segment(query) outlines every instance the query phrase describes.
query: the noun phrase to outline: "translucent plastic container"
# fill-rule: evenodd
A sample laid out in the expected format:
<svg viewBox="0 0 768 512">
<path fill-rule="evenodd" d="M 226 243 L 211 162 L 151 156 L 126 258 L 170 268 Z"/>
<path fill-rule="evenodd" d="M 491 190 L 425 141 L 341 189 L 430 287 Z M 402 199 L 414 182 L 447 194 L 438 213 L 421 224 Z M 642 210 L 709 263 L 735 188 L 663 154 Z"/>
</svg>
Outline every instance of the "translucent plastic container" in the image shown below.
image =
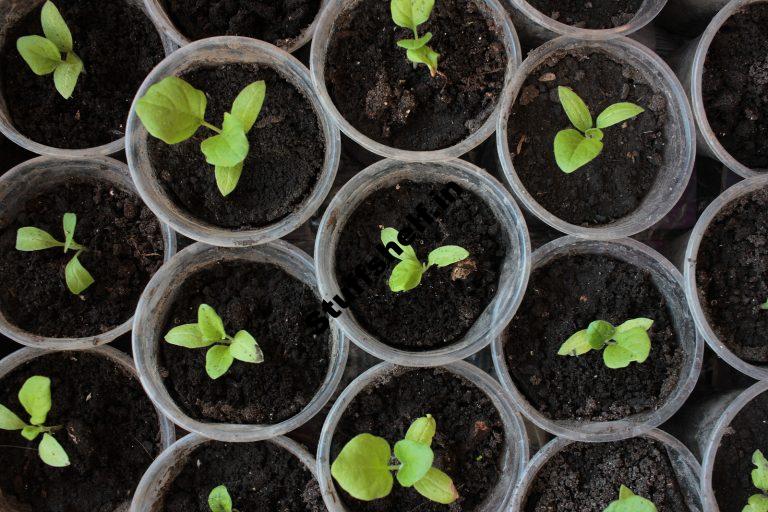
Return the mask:
<svg viewBox="0 0 768 512">
<path fill-rule="evenodd" d="M 664 217 L 680 199 L 692 173 L 696 148 L 694 141 L 694 121 L 684 90 L 672 71 L 660 57 L 636 41 L 623 37 L 602 41 L 579 40 L 567 37 L 561 37 L 546 43 L 530 53 L 515 76 L 515 80 L 502 102 L 502 108 L 497 129 L 497 148 L 504 175 L 516 197 L 528 211 L 550 226 L 564 233 L 588 239 L 606 240 L 632 236 L 650 227 Z M 525 187 L 514 168 L 508 142 L 508 122 L 509 116 L 528 75 L 555 54 L 565 51 L 599 51 L 618 61 L 632 65 L 644 76 L 653 89 L 665 97 L 668 108 L 667 131 L 668 135 L 664 165 L 659 169 L 656 180 L 638 208 L 624 217 L 610 224 L 586 227 L 570 223 L 554 215 L 540 205 Z M 540 172 L 562 172 L 556 168 L 540 170 Z"/>
<path fill-rule="evenodd" d="M 0 230 L 10 224 L 29 198 L 40 191 L 54 189 L 58 185 L 74 179 L 90 182 L 108 183 L 127 192 L 137 195 L 125 164 L 107 157 L 77 158 L 62 159 L 45 156 L 29 160 L 18 165 L 0 177 Z M 85 349 L 111 342 L 131 329 L 132 317 L 127 319 L 120 325 L 106 332 L 91 336 L 79 338 L 54 338 L 37 335 L 12 324 L 4 315 L 0 307 L 0 333 L 19 343 L 37 348 L 52 349 Z M 176 250 L 176 237 L 174 232 L 161 222 L 164 247 L 164 261 L 170 260 Z"/>
<path fill-rule="evenodd" d="M 444 161 L 461 156 L 485 141 L 493 133 L 500 111 L 501 99 L 509 89 L 514 75 L 521 62 L 521 51 L 518 36 L 506 10 L 498 0 L 476 0 L 478 6 L 501 30 L 508 60 L 504 84 L 498 104 L 486 121 L 474 132 L 460 142 L 450 147 L 429 151 L 417 151 L 397 149 L 375 141 L 362 133 L 345 119 L 336 107 L 326 87 L 325 72 L 327 53 L 334 30 L 334 25 L 339 16 L 357 6 L 361 0 L 329 0 L 328 4 L 321 13 L 311 47 L 310 66 L 314 86 L 321 103 L 334 121 L 346 135 L 366 149 L 383 157 L 412 162 L 421 162 Z"/>
<path fill-rule="evenodd" d="M 312 87 L 308 71 L 296 58 L 274 46 L 254 39 L 227 36 L 205 39 L 191 43 L 174 52 L 159 64 L 148 76 L 138 91 L 130 112 L 127 124 L 126 155 L 132 177 L 141 196 L 156 215 L 178 232 L 192 239 L 219 246 L 250 246 L 281 238 L 308 220 L 322 204 L 334 181 L 339 161 L 341 147 L 339 130 L 322 108 Z M 148 152 L 147 140 L 150 136 L 135 113 L 136 100 L 144 96 L 150 86 L 169 76 L 178 76 L 190 70 L 205 66 L 222 65 L 235 63 L 253 63 L 271 67 L 306 97 L 315 111 L 325 142 L 325 154 L 324 165 L 314 189 L 304 202 L 293 213 L 274 223 L 253 230 L 234 230 L 218 227 L 196 218 L 174 202 L 158 179 Z M 183 173 L 183 168 L 174 171 Z"/>
<path fill-rule="evenodd" d="M 197 433 L 211 439 L 228 442 L 256 441 L 275 437 L 291 431 L 304 424 L 320 411 L 334 393 L 343 374 L 348 353 L 348 342 L 337 328 L 331 323 L 330 338 L 330 359 L 325 379 L 311 401 L 296 415 L 279 423 L 266 425 L 218 423 L 193 419 L 173 400 L 160 373 L 159 346 L 163 341 L 165 324 L 181 284 L 194 273 L 214 262 L 241 260 L 273 264 L 313 289 L 317 289 L 312 260 L 304 252 L 285 242 L 279 240 L 266 244 L 248 248 L 223 248 L 197 243 L 184 249 L 158 271 L 147 286 L 139 302 L 134 320 L 132 346 L 137 368 L 143 385 L 151 400 L 176 424 L 188 431 Z"/>
<path fill-rule="evenodd" d="M 497 294 L 462 339 L 448 346 L 426 351 L 408 351 L 391 347 L 364 329 L 358 322 L 350 310 L 344 310 L 335 321 L 352 341 L 362 349 L 380 359 L 405 366 L 437 366 L 465 358 L 487 346 L 512 318 L 523 296 L 529 275 L 530 263 L 530 242 L 524 219 L 513 199 L 500 183 L 484 171 L 462 160 L 455 160 L 439 163 L 409 163 L 390 160 L 382 160 L 370 166 L 350 180 L 334 197 L 321 220 L 315 243 L 315 262 L 321 296 L 327 300 L 341 294 L 335 271 L 336 249 L 342 229 L 356 208 L 371 194 L 380 189 L 391 187 L 402 181 L 445 183 L 453 182 L 474 193 L 484 200 L 500 223 L 507 243 L 507 253 L 502 265 Z"/>
<path fill-rule="evenodd" d="M 457 361 L 441 368 L 469 381 L 485 393 L 499 412 L 505 429 L 506 447 L 501 459 L 499 480 L 493 490 L 481 505 L 474 509 L 474 512 L 494 512 L 507 510 L 515 487 L 528 461 L 529 453 L 529 443 L 523 420 L 515 410 L 502 389 L 494 379 L 475 366 L 463 361 Z M 329 512 L 349 512 L 338 493 L 330 472 L 332 442 L 336 427 L 348 406 L 361 391 L 370 386 L 374 386 L 384 378 L 394 377 L 410 370 L 390 363 L 381 363 L 365 372 L 355 379 L 338 397 L 325 420 L 320 437 L 317 454 L 317 475 L 324 501 Z"/>
</svg>

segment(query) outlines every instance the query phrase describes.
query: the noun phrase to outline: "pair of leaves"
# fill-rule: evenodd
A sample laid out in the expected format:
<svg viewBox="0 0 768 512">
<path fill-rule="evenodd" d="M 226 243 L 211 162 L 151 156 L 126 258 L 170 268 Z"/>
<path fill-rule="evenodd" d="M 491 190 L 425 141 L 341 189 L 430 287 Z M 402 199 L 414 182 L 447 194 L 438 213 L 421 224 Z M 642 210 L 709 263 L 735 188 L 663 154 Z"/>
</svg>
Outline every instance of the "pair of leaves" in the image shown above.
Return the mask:
<svg viewBox="0 0 768 512">
<path fill-rule="evenodd" d="M 768 512 L 768 477 L 768 461 L 760 450 L 756 450 L 753 454 L 752 461 L 756 468 L 751 473 L 751 479 L 754 486 L 764 493 L 750 496 L 748 503 L 744 508 L 742 512 Z"/>
<path fill-rule="evenodd" d="M 563 343 L 558 351 L 558 355 L 565 356 L 579 356 L 587 353 L 592 350 L 603 350 L 603 359 L 606 366 L 612 369 L 625 368 L 632 362 L 643 363 L 648 357 L 652 346 L 647 332 L 653 324 L 653 320 L 645 318 L 635 318 L 627 321 L 616 327 L 603 320 L 597 320 L 590 323 L 587 329 L 576 332 Z"/>
<path fill-rule="evenodd" d="M 208 499 L 208 504 L 211 512 L 237 512 L 237 510 L 233 508 L 233 503 L 230 495 L 225 485 L 219 485 L 210 492 Z"/>
<path fill-rule="evenodd" d="M 414 34 L 414 38 L 397 41 L 398 46 L 407 50 L 407 59 L 416 64 L 424 64 L 429 68 L 431 76 L 436 76 L 439 54 L 427 46 L 433 35 L 429 32 L 423 36 L 419 37 L 418 32 L 418 26 L 426 22 L 429 18 L 434 6 L 434 0 L 391 0 L 390 7 L 393 21 L 400 27 L 411 29 Z"/>
<path fill-rule="evenodd" d="M 635 495 L 632 490 L 623 485 L 621 485 L 619 493 L 619 499 L 611 503 L 603 512 L 657 512 L 656 506 L 649 500 L 640 496 Z"/>
</svg>

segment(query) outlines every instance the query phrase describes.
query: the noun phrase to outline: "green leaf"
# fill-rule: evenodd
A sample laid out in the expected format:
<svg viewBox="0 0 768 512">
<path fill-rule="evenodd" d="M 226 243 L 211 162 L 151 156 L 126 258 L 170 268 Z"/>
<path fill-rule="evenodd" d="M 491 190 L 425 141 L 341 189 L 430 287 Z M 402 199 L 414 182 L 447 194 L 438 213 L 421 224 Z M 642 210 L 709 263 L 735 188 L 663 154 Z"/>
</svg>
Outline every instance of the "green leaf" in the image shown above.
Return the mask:
<svg viewBox="0 0 768 512">
<path fill-rule="evenodd" d="M 356 436 L 345 445 L 331 466 L 331 473 L 333 477 L 345 491 L 358 500 L 369 501 L 387 496 L 391 491 L 393 484 L 393 479 L 389 466 L 391 451 L 388 443 L 385 439 L 365 433 Z"/>
<path fill-rule="evenodd" d="M 61 53 L 54 43 L 44 37 L 34 35 L 30 36 L 23 36 L 17 40 L 17 49 L 24 60 L 35 74 L 41 76 L 52 73 L 62 62 Z"/>
<path fill-rule="evenodd" d="M 427 65 L 430 71 L 431 76 L 436 76 L 438 65 L 438 59 L 440 54 L 431 49 L 429 46 L 423 46 L 417 49 L 409 49 L 406 53 L 408 59 L 412 62 L 419 64 L 419 63 Z"/>
<path fill-rule="evenodd" d="M 198 309 L 198 326 L 205 341 L 220 341 L 226 338 L 226 334 L 222 320 L 213 308 L 206 304 L 201 304 Z"/>
<path fill-rule="evenodd" d="M 45 422 L 47 415 L 51 408 L 51 382 L 48 377 L 40 376 L 32 376 L 26 380 L 18 394 L 18 398 L 21 404 L 30 416 L 30 422 L 34 425 L 41 425 Z"/>
<path fill-rule="evenodd" d="M 77 253 L 68 263 L 65 268 L 65 280 L 70 292 L 76 295 L 81 293 L 87 289 L 90 285 L 94 283 L 94 280 L 90 273 L 83 267 L 78 258 Z"/>
<path fill-rule="evenodd" d="M 396 265 L 392 271 L 389 281 L 390 290 L 394 292 L 408 291 L 416 287 L 420 284 L 422 276 L 424 272 L 424 266 L 419 262 L 408 259 L 402 261 Z"/>
<path fill-rule="evenodd" d="M 748 503 L 741 512 L 768 512 L 768 496 L 761 494 L 757 494 L 750 496 Z"/>
<path fill-rule="evenodd" d="M 239 93 L 233 103 L 231 114 L 239 120 L 245 132 L 249 132 L 257 119 L 262 108 L 266 92 L 266 83 L 262 80 L 250 84 Z"/>
<path fill-rule="evenodd" d="M 575 129 L 567 129 L 559 132 L 556 136 L 554 143 L 554 148 L 555 158 L 558 166 L 564 173 L 571 173 L 595 159 L 600 153 L 603 147 L 603 143 L 597 139 L 585 137 Z"/>
<path fill-rule="evenodd" d="M 596 126 L 603 129 L 615 125 L 640 114 L 644 112 L 643 108 L 635 104 L 626 102 L 620 102 L 607 107 L 598 117 L 596 121 Z"/>
<path fill-rule="evenodd" d="M 637 318 L 628 320 L 616 327 L 616 334 L 622 333 L 638 327 L 646 331 L 650 329 L 654 321 L 652 319 L 642 318 Z"/>
<path fill-rule="evenodd" d="M 582 99 L 571 89 L 560 85 L 558 89 L 559 98 L 565 112 L 574 127 L 583 132 L 593 127 L 593 121 L 589 109 Z"/>
<path fill-rule="evenodd" d="M 657 509 L 652 502 L 642 497 L 636 495 L 628 488 L 622 485 L 620 489 L 620 495 L 619 500 L 612 502 L 603 512 L 657 512 Z"/>
<path fill-rule="evenodd" d="M 230 167 L 236 166 L 244 161 L 248 154 L 249 148 L 249 143 L 242 124 L 239 119 L 229 113 L 225 113 L 224 118 L 223 127 L 221 133 L 204 140 L 201 144 L 201 150 L 206 157 L 206 161 L 210 164 L 215 166 Z"/>
<path fill-rule="evenodd" d="M 397 442 L 394 447 L 394 451 L 395 455 L 401 464 L 396 476 L 399 483 L 404 487 L 411 487 L 419 480 L 424 477 L 432 466 L 434 459 L 434 454 L 429 445 L 406 439 Z"/>
<path fill-rule="evenodd" d="M 227 489 L 224 485 L 220 485 L 211 491 L 208 498 L 208 504 L 211 512 L 232 512 L 232 501 Z"/>
<path fill-rule="evenodd" d="M 230 351 L 229 346 L 221 345 L 215 345 L 208 350 L 206 354 L 206 372 L 211 379 L 217 379 L 227 372 L 233 363 L 234 359 Z"/>
<path fill-rule="evenodd" d="M 768 461 L 760 450 L 756 450 L 753 454 L 752 459 L 752 463 L 757 467 L 751 473 L 752 482 L 755 487 L 763 491 L 768 492 Z"/>
<path fill-rule="evenodd" d="M 604 362 L 608 368 L 614 369 L 627 367 L 632 361 L 642 363 L 648 358 L 651 346 L 650 339 L 646 331 L 642 327 L 637 327 L 621 333 L 614 336 L 615 344 L 609 344 L 605 349 L 603 355 Z"/>
<path fill-rule="evenodd" d="M 226 197 L 228 195 L 235 189 L 240 179 L 244 163 L 243 161 L 238 164 L 230 167 L 222 166 L 215 166 L 215 177 L 218 189 L 222 195 Z"/>
<path fill-rule="evenodd" d="M 49 0 L 43 6 L 41 13 L 41 20 L 42 28 L 46 38 L 56 45 L 59 51 L 63 53 L 71 52 L 73 48 L 73 42 L 71 33 L 66 23 L 57 7 Z"/>
<path fill-rule="evenodd" d="M 399 26 L 405 28 L 409 28 L 415 31 L 418 26 L 428 20 L 434 5 L 434 0 L 391 0 L 391 12 L 393 21 Z"/>
<path fill-rule="evenodd" d="M 458 499 L 459 495 L 451 479 L 448 475 L 436 468 L 430 468 L 426 475 L 414 484 L 414 488 L 423 496 L 432 501 L 443 504 L 449 504 Z"/>
<path fill-rule="evenodd" d="M 604 137 L 604 134 L 602 130 L 598 128 L 591 128 L 587 130 L 586 129 L 585 136 L 588 138 L 597 139 L 595 140 L 602 141 Z"/>
<path fill-rule="evenodd" d="M 382 242 L 385 247 L 394 242 L 403 252 L 399 256 L 392 251 L 391 254 L 401 260 L 409 259 L 420 263 L 414 249 L 411 245 L 402 245 L 398 240 L 399 233 L 396 229 L 390 227 L 382 229 L 380 236 Z"/>
<path fill-rule="evenodd" d="M 256 341 L 251 334 L 244 330 L 241 330 L 236 333 L 230 347 L 230 351 L 234 359 L 245 362 L 252 363 L 262 363 L 264 360 L 264 356 L 262 351 Z"/>
<path fill-rule="evenodd" d="M 66 60 L 57 67 L 54 72 L 54 86 L 64 99 L 68 99 L 72 96 L 79 77 L 83 69 L 83 62 L 73 51 L 66 55 Z"/>
<path fill-rule="evenodd" d="M 170 76 L 151 86 L 145 95 L 136 102 L 136 113 L 150 134 L 162 140 L 168 144 L 175 144 L 192 137 L 199 127 L 203 124 L 207 103 L 206 95 L 178 77 Z"/>
<path fill-rule="evenodd" d="M 558 351 L 558 355 L 563 356 L 579 356 L 588 353 L 592 348 L 589 342 L 590 337 L 589 336 L 586 329 L 575 332 L 565 341 Z"/>
<path fill-rule="evenodd" d="M 587 332 L 588 341 L 591 347 L 596 350 L 601 349 L 607 341 L 611 339 L 615 332 L 615 328 L 608 322 L 601 320 L 595 320 L 588 325 Z"/>
<path fill-rule="evenodd" d="M 218 340 L 205 340 L 198 324 L 185 324 L 173 328 L 165 335 L 164 340 L 170 344 L 192 349 L 210 346 Z"/>
<path fill-rule="evenodd" d="M 43 462 L 52 467 L 65 467 L 70 465 L 70 461 L 68 456 L 57 440 L 49 434 L 45 433 L 39 447 L 39 455 Z"/>
<path fill-rule="evenodd" d="M 54 247 L 60 247 L 66 245 L 58 241 L 46 231 L 33 227 L 22 227 L 17 230 L 16 249 L 22 251 L 33 251 L 46 249 Z"/>
<path fill-rule="evenodd" d="M 431 39 L 432 39 L 433 35 L 431 32 L 427 32 L 426 34 L 416 39 L 406 39 L 397 41 L 397 45 L 402 48 L 409 50 L 416 50 L 428 44 Z"/>
<path fill-rule="evenodd" d="M 425 417 L 421 417 L 415 420 L 410 426 L 405 435 L 405 439 L 421 443 L 430 446 L 436 431 L 436 421 L 429 413 Z"/>
<path fill-rule="evenodd" d="M 22 420 L 8 408 L 1 404 L 0 405 L 0 429 L 7 430 L 20 430 L 26 427 L 26 423 Z"/>
<path fill-rule="evenodd" d="M 64 251 L 66 252 L 73 247 L 74 241 L 74 234 L 76 227 L 77 219 L 76 214 L 72 213 L 65 213 L 62 220 L 63 228 L 65 236 Z"/>
<path fill-rule="evenodd" d="M 30 441 L 34 440 L 42 431 L 42 427 L 38 426 L 26 426 L 22 429 L 21 436 Z"/>
<path fill-rule="evenodd" d="M 440 268 L 459 262 L 469 257 L 469 251 L 459 246 L 449 245 L 447 246 L 440 247 L 430 252 L 428 259 L 428 266 L 436 265 Z"/>
<path fill-rule="evenodd" d="M 762 305 L 761 303 L 760 308 L 764 310 L 768 310 L 768 299 L 766 299 L 766 300 Z"/>
</svg>

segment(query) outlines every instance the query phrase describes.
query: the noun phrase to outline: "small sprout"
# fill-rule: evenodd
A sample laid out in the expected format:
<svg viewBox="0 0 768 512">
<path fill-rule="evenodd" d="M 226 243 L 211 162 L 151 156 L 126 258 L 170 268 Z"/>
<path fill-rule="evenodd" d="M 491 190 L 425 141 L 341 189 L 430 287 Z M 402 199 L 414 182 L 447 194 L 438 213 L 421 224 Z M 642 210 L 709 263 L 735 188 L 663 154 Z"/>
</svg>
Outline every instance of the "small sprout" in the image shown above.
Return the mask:
<svg viewBox="0 0 768 512">
<path fill-rule="evenodd" d="M 619 499 L 611 503 L 603 512 L 657 512 L 656 506 L 649 500 L 634 494 L 632 490 L 623 485 L 621 485 L 619 492 Z"/>
<path fill-rule="evenodd" d="M 26 423 L 4 405 L 0 404 L 0 429 L 7 430 L 20 430 L 21 436 L 31 442 L 41 434 L 44 434 L 38 448 L 38 453 L 41 460 L 46 464 L 53 467 L 64 467 L 70 465 L 69 457 L 52 434 L 61 428 L 60 426 L 50 427 L 44 425 L 47 415 L 51 408 L 51 382 L 48 377 L 40 376 L 33 376 L 26 380 L 18 394 L 19 401 L 30 417 L 30 424 Z"/>
<path fill-rule="evenodd" d="M 437 73 L 438 60 L 439 54 L 427 45 L 433 36 L 430 31 L 419 38 L 418 26 L 428 21 L 429 17 L 434 6 L 435 0 L 391 0 L 391 12 L 393 21 L 400 27 L 411 29 L 414 35 L 414 39 L 404 39 L 397 42 L 398 46 L 407 50 L 407 58 L 414 64 L 414 68 L 419 64 L 425 64 L 429 69 L 433 78 Z"/>
<path fill-rule="evenodd" d="M 570 121 L 576 129 L 571 128 L 559 131 L 554 139 L 554 151 L 557 164 L 564 173 L 571 173 L 595 159 L 603 149 L 603 129 L 607 128 L 639 115 L 645 110 L 637 105 L 625 102 L 616 103 L 606 108 L 598 117 L 594 126 L 590 110 L 582 99 L 571 89 L 567 87 L 559 86 L 558 90 L 560 102 Z"/>
<path fill-rule="evenodd" d="M 764 303 L 760 305 L 760 308 L 764 310 L 768 310 L 768 298 Z"/>
<path fill-rule="evenodd" d="M 590 323 L 587 329 L 581 330 L 570 336 L 560 348 L 557 354 L 563 356 L 579 356 L 587 353 L 591 350 L 603 350 L 603 359 L 606 366 L 611 369 L 624 368 L 633 362 L 643 363 L 648 357 L 652 346 L 647 332 L 653 324 L 653 320 L 645 318 L 636 318 L 625 322 L 616 327 L 603 320 L 597 320 Z"/>
<path fill-rule="evenodd" d="M 217 379 L 227 372 L 235 359 L 249 363 L 261 363 L 265 360 L 263 353 L 256 341 L 247 331 L 243 330 L 237 332 L 234 337 L 229 336 L 225 331 L 222 320 L 211 306 L 203 304 L 198 307 L 198 322 L 193 324 L 186 324 L 175 327 L 165 335 L 165 341 L 171 344 L 192 349 L 198 348 L 211 347 L 206 354 L 206 371 L 211 379 Z"/>
<path fill-rule="evenodd" d="M 431 443 L 436 431 L 436 422 L 432 416 L 428 414 L 413 422 L 406 433 L 405 438 L 397 442 L 394 447 L 394 454 L 399 464 L 392 464 L 392 452 L 386 439 L 367 433 L 357 435 L 345 445 L 331 466 L 332 476 L 344 490 L 357 499 L 365 501 L 370 501 L 385 497 L 390 494 L 394 482 L 392 471 L 396 471 L 396 477 L 400 485 L 407 488 L 412 487 L 420 494 L 431 501 L 443 504 L 453 503 L 459 496 L 451 478 L 446 474 L 433 466 L 434 454 L 431 448 Z"/>
<path fill-rule="evenodd" d="M 212 490 L 208 498 L 208 504 L 211 512 L 239 512 L 233 506 L 232 500 L 225 485 L 220 485 Z"/>
<path fill-rule="evenodd" d="M 218 189 L 223 196 L 229 195 L 237 186 L 243 169 L 244 162 L 249 152 L 249 143 L 247 136 L 259 116 L 266 95 L 266 85 L 263 80 L 252 83 L 243 89 L 234 100 L 231 112 L 225 113 L 221 129 L 205 121 L 207 99 L 204 93 L 178 77 L 171 76 L 164 79 L 150 87 L 145 95 L 136 102 L 136 113 L 150 134 L 168 144 L 176 144 L 191 138 L 202 125 L 217 134 L 201 142 L 201 150 L 207 162 L 215 167 L 215 177 Z"/>
<path fill-rule="evenodd" d="M 86 290 L 94 281 L 93 277 L 82 265 L 79 260 L 79 255 L 87 249 L 73 240 L 77 219 L 75 213 L 65 213 L 62 220 L 65 242 L 60 242 L 47 232 L 35 227 L 22 227 L 17 230 L 16 249 L 25 252 L 41 250 L 62 246 L 65 254 L 71 249 L 76 252 L 72 259 L 68 262 L 65 268 L 65 281 L 70 292 L 77 295 Z"/>
<path fill-rule="evenodd" d="M 41 12 L 41 23 L 45 37 L 37 35 L 23 36 L 17 40 L 17 49 L 24 60 L 36 75 L 41 76 L 53 73 L 54 83 L 56 89 L 65 100 L 71 97 L 83 68 L 83 62 L 73 51 L 73 41 L 71 33 L 65 21 L 56 6 L 49 0 L 43 6 Z"/>
<path fill-rule="evenodd" d="M 469 252 L 461 247 L 452 245 L 440 247 L 429 253 L 427 264 L 423 264 L 418 258 L 412 246 L 400 244 L 398 240 L 399 232 L 393 228 L 386 228 L 381 231 L 381 240 L 385 247 L 392 243 L 396 244 L 402 252 L 396 256 L 400 261 L 392 271 L 389 281 L 390 288 L 393 292 L 408 291 L 416 287 L 420 284 L 423 275 L 430 267 L 435 265 L 440 268 L 457 263 L 469 257 Z"/>
<path fill-rule="evenodd" d="M 741 512 L 768 512 L 768 461 L 760 450 L 756 450 L 753 454 L 752 458 L 752 462 L 756 467 L 751 473 L 751 479 L 754 486 L 761 491 L 761 493 L 752 495 L 748 500 L 748 503 Z"/>
</svg>

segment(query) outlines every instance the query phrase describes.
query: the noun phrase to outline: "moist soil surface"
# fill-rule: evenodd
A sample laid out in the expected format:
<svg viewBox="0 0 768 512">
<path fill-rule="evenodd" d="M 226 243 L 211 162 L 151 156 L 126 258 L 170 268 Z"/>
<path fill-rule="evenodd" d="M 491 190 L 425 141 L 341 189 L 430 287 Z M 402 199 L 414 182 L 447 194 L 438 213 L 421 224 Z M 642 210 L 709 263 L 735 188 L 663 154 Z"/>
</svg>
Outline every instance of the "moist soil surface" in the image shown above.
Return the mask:
<svg viewBox="0 0 768 512">
<path fill-rule="evenodd" d="M 552 419 L 565 420 L 611 421 L 659 408 L 678 382 L 683 358 L 682 349 L 676 337 L 665 299 L 654 284 L 650 274 L 618 259 L 594 255 L 571 255 L 556 259 L 532 273 L 524 299 L 517 313 L 505 332 L 505 354 L 510 373 L 520 390 L 537 410 Z M 593 351 L 577 357 L 557 356 L 558 349 L 572 334 L 587 327 L 594 320 L 605 320 L 615 325 L 637 317 L 649 318 L 655 321 L 649 332 L 652 348 L 648 359 L 642 364 L 632 363 L 625 369 L 609 369 L 604 364 L 602 351 Z"/>
<path fill-rule="evenodd" d="M 103 182 L 96 183 L 73 180 L 43 190 L 27 200 L 22 209 L 0 232 L 0 275 L 4 276 L 0 288 L 0 307 L 10 322 L 32 333 L 56 338 L 93 336 L 115 328 L 133 315 L 140 295 L 150 278 L 163 262 L 164 246 L 159 222 L 137 196 Z M 62 218 L 66 212 L 76 213 L 77 219 L 74 241 L 88 248 L 77 258 L 96 281 L 79 295 L 71 294 L 65 282 L 65 267 L 77 252 L 70 250 L 65 254 L 61 247 L 23 253 L 15 248 L 17 229 L 28 226 L 45 230 L 59 241 L 64 241 Z"/>
<path fill-rule="evenodd" d="M 55 468 L 45 465 L 38 457 L 37 448 L 42 436 L 30 442 L 21 437 L 20 432 L 0 430 L 0 442 L 3 446 L 3 462 L 0 466 L 0 489 L 3 495 L 21 503 L 20 512 L 111 512 L 124 502 L 129 502 L 142 475 L 160 451 L 160 436 L 157 413 L 137 379 L 115 363 L 95 353 L 79 352 L 58 352 L 41 356 L 10 372 L 0 383 L 0 402 L 25 421 L 30 420 L 17 398 L 18 391 L 27 379 L 35 374 L 51 378 L 52 407 L 45 422 L 45 426 L 63 426 L 52 435 L 62 445 L 72 464 L 64 468 Z"/>
<path fill-rule="evenodd" d="M 176 325 L 196 323 L 199 304 L 207 304 L 213 307 L 223 320 L 226 332 L 231 335 L 245 329 L 255 338 L 264 354 L 264 362 L 257 364 L 235 361 L 227 372 L 214 381 L 205 372 L 206 349 L 187 349 L 160 341 L 161 374 L 166 375 L 165 384 L 174 399 L 186 413 L 198 420 L 244 424 L 274 424 L 294 416 L 308 404 L 322 384 L 328 369 L 330 356 L 329 331 L 321 335 L 309 334 L 302 319 L 308 312 L 315 310 L 320 313 L 320 303 L 310 287 L 290 276 L 275 265 L 242 261 L 211 263 L 182 283 L 163 331 L 163 335 Z"/>
<path fill-rule="evenodd" d="M 166 192 L 177 205 L 198 219 L 223 228 L 241 230 L 253 229 L 277 222 L 299 209 L 314 189 L 324 164 L 325 144 L 317 116 L 308 99 L 275 71 L 267 67 L 248 64 L 230 64 L 217 67 L 200 68 L 180 76 L 194 87 L 205 92 L 208 99 L 206 121 L 220 128 L 225 112 L 229 112 L 236 96 L 248 85 L 259 80 L 266 81 L 266 95 L 260 115 L 248 135 L 250 148 L 237 188 L 225 198 L 216 187 L 214 167 L 208 164 L 200 148 L 200 142 L 216 134 L 203 126 L 192 138 L 172 146 L 150 136 L 148 142 L 150 159 Z"/>
<path fill-rule="evenodd" d="M 477 0 L 442 0 L 436 3 L 428 21 L 417 28 L 420 36 L 429 32 L 434 35 L 428 46 L 440 54 L 437 75 L 433 78 L 425 65 L 414 66 L 407 58 L 405 50 L 396 45 L 399 40 L 413 38 L 413 31 L 396 26 L 392 20 L 389 1 L 365 0 L 338 18 L 328 49 L 325 79 L 329 93 L 340 113 L 351 125 L 373 140 L 400 149 L 421 151 L 443 149 L 458 143 L 477 130 L 490 115 L 497 103 L 503 86 L 508 57 L 504 47 L 501 28 L 479 10 Z"/>
<path fill-rule="evenodd" d="M 652 186 L 665 157 L 666 143 L 665 128 L 668 113 L 665 96 L 654 91 L 635 67 L 619 62 L 601 52 L 557 52 L 528 76 L 514 105 L 508 121 L 508 143 L 516 173 L 531 196 L 550 213 L 572 224 L 586 226 L 607 224 L 626 216 L 637 209 Z M 571 87 L 587 104 L 594 120 L 606 107 L 619 102 L 631 102 L 645 108 L 645 112 L 623 123 L 604 129 L 604 148 L 598 157 L 588 164 L 569 174 L 562 172 L 556 164 L 553 147 L 556 133 L 572 126 L 558 98 L 558 86 Z"/>
<path fill-rule="evenodd" d="M 768 146 L 764 143 L 768 135 L 768 34 L 765 29 L 768 24 L 768 3 L 756 3 L 745 7 L 726 21 L 711 43 L 705 62 L 702 86 L 702 95 L 707 118 L 720 143 L 739 162 L 752 169 L 768 169 Z"/>
<path fill-rule="evenodd" d="M 732 202 L 721 211 L 710 224 L 702 240 L 696 259 L 696 277 L 700 301 L 712 328 L 725 345 L 739 357 L 751 363 L 762 364 L 768 363 L 768 312 L 760 307 L 768 298 L 768 212 L 768 191 L 761 190 Z"/>
<path fill-rule="evenodd" d="M 580 28 L 593 29 L 609 29 L 629 23 L 635 16 L 642 5 L 644 0 L 527 0 L 530 5 L 551 18 L 562 23 Z"/>
<path fill-rule="evenodd" d="M 58 148 L 79 149 L 107 144 L 124 136 L 126 119 L 135 93 L 146 76 L 164 57 L 164 49 L 154 26 L 144 12 L 122 0 L 59 0 L 56 4 L 72 33 L 75 53 L 83 60 L 84 68 L 71 98 L 65 100 L 54 88 L 53 75 L 41 76 L 35 75 L 16 50 L 15 41 L 22 36 L 43 34 L 40 19 L 40 8 L 35 8 L 9 29 L 0 59 L 0 74 L 4 98 L 14 125 L 21 133 L 36 142 Z"/>
<path fill-rule="evenodd" d="M 433 198 L 444 190 L 444 184 L 403 181 L 393 187 L 381 189 L 373 193 L 358 206 L 341 230 L 336 251 L 336 276 L 341 288 L 342 296 L 349 304 L 349 309 L 341 314 L 353 314 L 362 327 L 388 345 L 407 350 L 418 351 L 447 346 L 462 338 L 497 293 L 501 265 L 507 250 L 499 222 L 485 203 L 472 192 L 463 189 L 460 195 L 453 189 L 450 193 L 455 200 L 445 210 Z M 399 260 L 385 262 L 379 251 L 383 246 L 380 233 L 385 227 L 393 227 L 405 235 L 411 230 L 411 244 L 421 262 L 426 262 L 431 250 L 447 245 L 459 245 L 471 254 L 465 261 L 442 268 L 432 267 L 426 271 L 419 286 L 406 292 L 392 292 L 388 284 L 391 273 Z M 434 222 L 417 221 L 423 231 L 408 228 L 407 216 L 419 217 L 419 206 Z M 369 284 L 361 279 L 357 268 L 361 266 L 368 269 Z M 372 259 L 380 263 L 373 269 L 370 263 Z"/>
<path fill-rule="evenodd" d="M 602 512 L 613 501 L 617 500 L 620 486 L 624 485 L 630 488 L 634 493 L 652 501 L 660 512 L 685 512 L 689 511 L 665 448 L 661 443 L 647 438 L 636 438 L 623 441 L 608 443 L 573 443 L 558 453 L 541 468 L 532 486 L 523 509 L 526 512 L 575 511 L 584 512 Z"/>
<path fill-rule="evenodd" d="M 332 441 L 331 460 L 335 459 L 345 444 L 358 434 L 369 433 L 386 439 L 391 445 L 403 438 L 411 422 L 430 413 L 436 419 L 437 431 L 432 444 L 435 456 L 433 466 L 447 473 L 452 479 L 460 497 L 449 507 L 432 502 L 423 497 L 412 488 L 404 488 L 396 483 L 388 497 L 370 502 L 356 500 L 336 485 L 338 491 L 350 510 L 361 512 L 377 512 L 398 511 L 441 512 L 449 509 L 453 512 L 468 512 L 476 509 L 494 488 L 501 476 L 501 459 L 506 448 L 504 428 L 498 412 L 488 397 L 472 383 L 445 370 L 435 369 L 399 370 L 369 386 L 356 396 L 344 413 L 337 427 Z"/>
</svg>

